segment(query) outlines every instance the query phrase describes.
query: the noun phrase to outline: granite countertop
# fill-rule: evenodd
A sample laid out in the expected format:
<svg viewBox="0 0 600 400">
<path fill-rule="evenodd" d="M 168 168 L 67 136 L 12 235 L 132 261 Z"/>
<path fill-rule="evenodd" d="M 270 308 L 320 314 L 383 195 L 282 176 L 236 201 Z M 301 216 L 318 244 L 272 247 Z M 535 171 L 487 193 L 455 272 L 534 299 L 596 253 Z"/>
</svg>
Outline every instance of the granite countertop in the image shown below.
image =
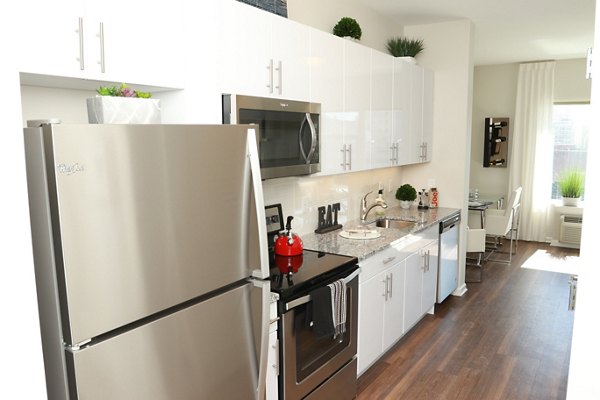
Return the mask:
<svg viewBox="0 0 600 400">
<path fill-rule="evenodd" d="M 414 226 L 400 229 L 376 227 L 374 223 L 378 218 L 374 215 L 363 224 L 358 219 L 350 221 L 344 225 L 342 229 L 323 234 L 312 233 L 302 236 L 303 243 L 305 249 L 357 257 L 361 261 L 393 244 L 399 243 L 404 239 L 431 226 L 435 225 L 449 216 L 460 212 L 460 209 L 450 208 L 437 208 L 421 210 L 414 206 L 409 209 L 403 209 L 399 207 L 392 207 L 385 210 L 385 218 L 416 222 Z M 365 229 L 378 230 L 382 235 L 377 238 L 364 240 L 343 238 L 339 235 L 342 230 L 355 229 Z"/>
</svg>

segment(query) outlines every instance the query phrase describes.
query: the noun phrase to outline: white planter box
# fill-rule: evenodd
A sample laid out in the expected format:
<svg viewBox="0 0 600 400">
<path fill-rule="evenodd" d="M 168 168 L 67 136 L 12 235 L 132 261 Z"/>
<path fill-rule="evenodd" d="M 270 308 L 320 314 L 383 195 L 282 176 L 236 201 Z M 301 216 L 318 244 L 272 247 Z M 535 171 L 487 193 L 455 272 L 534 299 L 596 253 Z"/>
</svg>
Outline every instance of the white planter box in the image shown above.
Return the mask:
<svg viewBox="0 0 600 400">
<path fill-rule="evenodd" d="M 104 124 L 157 124 L 161 123 L 160 105 L 160 100 L 156 99 L 133 98 L 123 97 L 98 96 L 87 100 L 88 119 L 89 123 Z"/>
</svg>

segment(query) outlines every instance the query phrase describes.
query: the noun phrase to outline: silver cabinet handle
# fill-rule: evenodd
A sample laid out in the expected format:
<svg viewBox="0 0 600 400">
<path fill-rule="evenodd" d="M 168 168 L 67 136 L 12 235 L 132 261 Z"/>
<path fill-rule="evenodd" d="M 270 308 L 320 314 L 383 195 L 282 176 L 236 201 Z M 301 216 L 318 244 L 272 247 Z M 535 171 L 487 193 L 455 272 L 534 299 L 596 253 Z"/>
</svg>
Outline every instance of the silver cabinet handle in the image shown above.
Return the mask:
<svg viewBox="0 0 600 400">
<path fill-rule="evenodd" d="M 393 164 L 394 166 L 395 156 L 395 144 L 392 144 L 392 146 L 390 146 L 391 154 L 390 161 L 392 166 Z"/>
<path fill-rule="evenodd" d="M 100 57 L 101 73 L 105 73 L 105 49 L 104 45 L 105 45 L 104 35 L 104 31 L 103 22 L 99 22 L 99 29 L 100 49 Z"/>
<path fill-rule="evenodd" d="M 77 30 L 79 38 L 79 56 L 78 60 L 80 65 L 80 70 L 84 71 L 85 67 L 84 54 L 84 37 L 83 18 L 80 17 L 78 23 L 78 28 Z"/>
<path fill-rule="evenodd" d="M 399 145 L 397 142 L 395 145 L 395 157 L 396 165 L 400 164 L 399 163 Z"/>
<path fill-rule="evenodd" d="M 394 259 L 395 261 L 396 256 L 392 256 L 387 258 L 382 261 L 383 264 L 387 264 L 393 261 Z"/>
<path fill-rule="evenodd" d="M 340 164 L 343 168 L 344 172 L 346 169 L 347 164 L 346 161 L 346 147 L 345 143 L 342 147 L 342 149 L 340 151 L 342 152 L 343 158 L 342 163 Z"/>
<path fill-rule="evenodd" d="M 278 75 L 279 85 L 275 87 L 278 89 L 278 92 L 281 96 L 282 92 L 282 63 L 281 59 L 278 63 L 278 68 L 277 66 L 276 71 L 278 71 Z"/>
<path fill-rule="evenodd" d="M 348 170 L 352 170 L 352 146 L 353 145 L 349 144 L 347 146 L 348 158 L 347 156 L 348 161 L 347 166 L 348 166 Z"/>
<path fill-rule="evenodd" d="M 382 296 L 384 296 L 386 302 L 388 299 L 388 277 L 387 274 L 384 280 L 382 280 L 382 282 L 384 285 L 384 290 Z"/>
<path fill-rule="evenodd" d="M 266 67 L 269 72 L 268 77 L 269 75 L 269 83 L 267 84 L 267 88 L 269 88 L 269 93 L 272 94 L 273 92 L 273 80 L 274 82 L 273 75 L 273 59 L 270 59 L 269 65 Z"/>
<path fill-rule="evenodd" d="M 272 365 L 276 372 L 277 376 L 279 376 L 279 369 L 280 371 L 279 364 L 279 350 L 278 352 L 279 346 L 279 341 L 277 338 L 276 341 L 274 345 L 272 346 L 275 350 L 276 357 L 275 364 Z"/>
<path fill-rule="evenodd" d="M 426 269 L 427 259 L 427 254 L 426 252 L 422 252 L 423 263 L 422 264 L 421 268 L 425 273 Z"/>
</svg>

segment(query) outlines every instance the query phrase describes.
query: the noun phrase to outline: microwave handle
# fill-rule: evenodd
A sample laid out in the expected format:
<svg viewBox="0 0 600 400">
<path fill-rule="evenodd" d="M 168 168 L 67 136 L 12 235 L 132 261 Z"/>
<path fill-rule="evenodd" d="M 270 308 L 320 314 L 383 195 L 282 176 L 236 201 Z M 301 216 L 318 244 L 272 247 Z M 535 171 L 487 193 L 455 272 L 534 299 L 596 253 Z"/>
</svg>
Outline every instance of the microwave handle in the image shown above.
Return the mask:
<svg viewBox="0 0 600 400">
<path fill-rule="evenodd" d="M 300 126 L 298 138 L 299 138 L 299 144 L 301 152 L 307 164 L 309 164 L 315 151 L 317 143 L 316 130 L 315 126 L 311 118 L 310 113 L 306 113 L 304 118 Z M 302 134 L 304 126 L 307 121 L 311 132 L 311 146 L 308 155 L 306 153 L 303 145 L 302 138 Z"/>
</svg>

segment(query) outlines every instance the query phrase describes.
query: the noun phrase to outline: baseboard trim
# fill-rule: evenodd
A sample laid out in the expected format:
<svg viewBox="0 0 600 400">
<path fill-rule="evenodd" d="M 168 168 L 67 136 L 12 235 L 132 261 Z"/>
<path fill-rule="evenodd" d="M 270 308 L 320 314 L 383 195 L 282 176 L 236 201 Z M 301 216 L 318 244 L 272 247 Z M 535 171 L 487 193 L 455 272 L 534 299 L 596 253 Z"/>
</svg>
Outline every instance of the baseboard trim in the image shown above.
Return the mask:
<svg viewBox="0 0 600 400">
<path fill-rule="evenodd" d="M 465 282 L 461 286 L 456 289 L 451 293 L 454 296 L 462 297 L 467 291 L 468 289 Z"/>
</svg>

